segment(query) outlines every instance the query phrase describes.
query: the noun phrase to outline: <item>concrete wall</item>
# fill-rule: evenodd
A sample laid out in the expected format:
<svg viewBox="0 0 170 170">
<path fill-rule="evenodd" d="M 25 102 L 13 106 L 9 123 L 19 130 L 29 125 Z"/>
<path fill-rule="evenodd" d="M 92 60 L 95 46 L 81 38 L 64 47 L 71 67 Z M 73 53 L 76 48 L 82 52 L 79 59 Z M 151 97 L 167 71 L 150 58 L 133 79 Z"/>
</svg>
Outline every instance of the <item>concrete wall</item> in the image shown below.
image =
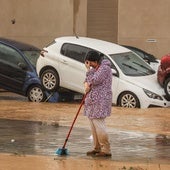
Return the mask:
<svg viewBox="0 0 170 170">
<path fill-rule="evenodd" d="M 74 13 L 73 20 L 73 33 L 77 34 L 79 36 L 87 36 L 87 0 L 73 0 L 74 2 L 73 8 L 74 10 L 73 15 Z"/>
<path fill-rule="evenodd" d="M 89 37 L 100 38 L 100 39 L 109 41 L 113 42 L 117 42 L 118 24 L 118 0 L 88 0 L 87 7 L 87 36 Z"/>
<path fill-rule="evenodd" d="M 33 44 L 41 48 L 43 47 L 55 38 L 59 36 L 70 35 L 76 34 L 80 36 L 85 36 L 97 38 L 121 44 L 126 44 L 135 46 L 143 49 L 155 55 L 159 58 L 163 55 L 170 52 L 169 43 L 170 45 L 170 33 L 169 29 L 170 25 L 170 12 L 169 8 L 170 4 L 170 0 L 47 0 L 0 0 L 0 4 L 1 8 L 0 13 L 0 37 L 11 38 Z"/>
<path fill-rule="evenodd" d="M 55 37 L 67 35 L 73 35 L 74 29 L 81 35 L 86 35 L 86 7 L 87 1 L 85 0 L 80 4 L 81 0 L 50 0 L 46 1 L 40 0 L 0 0 L 1 9 L 0 12 L 0 37 L 10 38 L 14 39 L 33 44 L 41 48 L 55 38 Z"/>
<path fill-rule="evenodd" d="M 159 58 L 163 55 L 170 52 L 170 30 L 169 32 L 170 24 L 170 1 L 168 0 L 119 0 L 118 9 L 119 7 L 118 26 L 118 43 L 123 44 L 133 45 L 134 46 L 139 47 L 153 54 L 158 58 Z"/>
</svg>

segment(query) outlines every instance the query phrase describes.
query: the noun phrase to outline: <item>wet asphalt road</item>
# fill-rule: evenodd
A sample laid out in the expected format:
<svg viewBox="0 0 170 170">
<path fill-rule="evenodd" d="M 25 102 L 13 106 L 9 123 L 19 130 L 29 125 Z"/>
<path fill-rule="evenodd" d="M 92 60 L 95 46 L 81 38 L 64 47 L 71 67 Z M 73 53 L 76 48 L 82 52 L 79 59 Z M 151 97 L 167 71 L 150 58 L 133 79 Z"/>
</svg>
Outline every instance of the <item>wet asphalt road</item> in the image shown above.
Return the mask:
<svg viewBox="0 0 170 170">
<path fill-rule="evenodd" d="M 2 118 L 0 120 L 0 153 L 9 153 L 19 155 L 52 155 L 56 156 L 55 152 L 57 149 L 62 147 L 69 129 L 69 126 L 59 126 L 59 124 L 46 124 L 39 121 L 13 120 Z M 109 127 L 108 130 L 111 144 L 112 154 L 112 160 L 119 161 L 128 161 L 155 162 L 166 163 L 170 161 L 170 136 L 161 134 L 128 130 L 122 130 L 114 128 Z M 91 150 L 92 142 L 90 131 L 86 128 L 82 128 L 74 127 L 66 146 L 69 152 L 69 156 L 87 158 L 86 153 L 89 150 Z M 23 101 L 26 99 L 21 97 L 15 96 L 15 95 L 11 97 L 7 95 L 0 99 L 3 100 L 19 100 Z"/>
<path fill-rule="evenodd" d="M 1 136 L 0 141 L 0 152 L 13 154 L 20 155 L 55 155 L 55 153 L 58 148 L 62 148 L 67 133 L 70 127 L 61 127 L 57 125 L 48 125 L 41 122 L 37 122 L 16 120 L 0 119 L 0 132 Z M 157 161 L 166 162 L 170 161 L 170 136 L 150 134 L 150 133 L 126 131 L 122 131 L 115 129 L 109 129 L 109 133 L 112 151 L 112 160 L 119 161 L 148 161 L 153 162 Z M 91 149 L 91 145 L 92 141 L 90 131 L 86 129 L 80 128 L 73 128 L 73 130 L 66 147 L 69 151 L 69 155 L 76 157 L 86 157 L 86 151 Z"/>
</svg>

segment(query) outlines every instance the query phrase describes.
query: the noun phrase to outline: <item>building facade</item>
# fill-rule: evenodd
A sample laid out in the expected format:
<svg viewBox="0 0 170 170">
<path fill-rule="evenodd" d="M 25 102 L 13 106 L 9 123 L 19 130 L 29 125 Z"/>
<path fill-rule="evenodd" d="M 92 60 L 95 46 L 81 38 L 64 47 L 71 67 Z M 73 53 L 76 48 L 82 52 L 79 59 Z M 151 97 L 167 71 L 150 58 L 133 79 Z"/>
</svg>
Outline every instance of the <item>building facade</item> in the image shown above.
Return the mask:
<svg viewBox="0 0 170 170">
<path fill-rule="evenodd" d="M 131 45 L 142 49 L 150 53 L 154 54 L 157 58 L 161 58 L 161 56 L 170 52 L 169 46 L 170 38 L 169 25 L 170 27 L 170 11 L 168 8 L 170 5 L 170 0 L 91 0 L 49 0 L 45 1 L 39 0 L 0 0 L 1 9 L 0 12 L 0 21 L 1 25 L 0 30 L 0 37 L 10 38 L 33 44 L 41 48 L 50 42 L 55 38 L 60 36 L 71 35 L 86 36 L 105 40 L 121 44 Z"/>
<path fill-rule="evenodd" d="M 168 0 L 119 0 L 119 5 L 118 3 L 119 8 L 118 19 L 118 42 L 122 44 L 127 44 L 131 45 L 136 46 L 145 50 L 150 53 L 155 55 L 157 58 L 161 58 L 164 54 L 170 53 L 170 49 L 169 45 L 170 41 L 170 33 L 169 29 L 170 25 L 170 11 L 169 9 L 170 5 L 170 1 Z"/>
</svg>

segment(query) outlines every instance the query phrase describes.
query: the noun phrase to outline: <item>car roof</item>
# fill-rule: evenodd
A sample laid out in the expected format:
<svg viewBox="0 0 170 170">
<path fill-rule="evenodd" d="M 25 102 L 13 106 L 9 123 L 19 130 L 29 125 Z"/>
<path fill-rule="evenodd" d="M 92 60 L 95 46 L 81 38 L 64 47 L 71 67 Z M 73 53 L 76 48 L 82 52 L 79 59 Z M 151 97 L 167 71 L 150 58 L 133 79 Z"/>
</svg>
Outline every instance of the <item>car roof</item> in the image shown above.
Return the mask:
<svg viewBox="0 0 170 170">
<path fill-rule="evenodd" d="M 3 43 L 9 44 L 13 46 L 22 51 L 29 51 L 36 50 L 34 51 L 39 51 L 41 50 L 37 47 L 33 46 L 33 45 L 22 42 L 17 41 L 12 39 L 8 39 L 6 38 L 0 37 L 0 42 L 5 42 Z"/>
<path fill-rule="evenodd" d="M 85 37 L 68 36 L 63 36 L 65 37 L 60 37 L 55 39 L 56 42 L 69 43 L 85 46 L 99 51 L 102 51 L 102 53 L 109 54 L 121 53 L 125 52 L 129 52 L 130 50 L 117 44 L 106 41 L 93 38 Z"/>
</svg>

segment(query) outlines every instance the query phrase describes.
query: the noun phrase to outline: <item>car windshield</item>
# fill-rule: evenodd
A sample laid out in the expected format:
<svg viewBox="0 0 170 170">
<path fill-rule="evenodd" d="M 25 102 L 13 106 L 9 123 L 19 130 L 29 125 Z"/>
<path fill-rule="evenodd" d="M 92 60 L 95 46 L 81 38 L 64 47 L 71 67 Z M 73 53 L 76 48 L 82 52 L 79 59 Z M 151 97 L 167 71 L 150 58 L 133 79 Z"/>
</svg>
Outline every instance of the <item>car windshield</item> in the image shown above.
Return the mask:
<svg viewBox="0 0 170 170">
<path fill-rule="evenodd" d="M 125 75 L 132 76 L 143 76 L 148 75 L 156 73 L 155 72 L 148 64 L 139 57 L 133 53 L 131 52 L 126 52 L 128 53 L 112 54 L 110 55 L 111 57 L 116 63 Z"/>
<path fill-rule="evenodd" d="M 36 67 L 36 63 L 38 58 L 40 54 L 40 51 L 34 50 L 36 51 L 22 51 L 24 54 L 34 67 Z"/>
</svg>

